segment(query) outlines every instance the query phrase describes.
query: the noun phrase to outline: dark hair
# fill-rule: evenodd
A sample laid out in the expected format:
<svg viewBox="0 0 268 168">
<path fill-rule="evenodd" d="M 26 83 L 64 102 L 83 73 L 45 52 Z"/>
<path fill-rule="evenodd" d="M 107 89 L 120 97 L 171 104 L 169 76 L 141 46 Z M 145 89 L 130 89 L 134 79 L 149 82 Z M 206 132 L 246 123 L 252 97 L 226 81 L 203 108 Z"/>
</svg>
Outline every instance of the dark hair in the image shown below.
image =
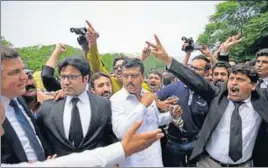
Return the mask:
<svg viewBox="0 0 268 168">
<path fill-rule="evenodd" d="M 120 54 L 119 57 L 115 58 L 113 62 L 113 68 L 115 66 L 117 61 L 122 60 L 124 60 L 128 58 L 129 57 L 127 57 L 122 54 Z"/>
<path fill-rule="evenodd" d="M 263 49 L 259 50 L 256 54 L 256 58 L 258 58 L 260 56 L 268 56 L 268 48 Z"/>
<path fill-rule="evenodd" d="M 163 78 L 163 84 L 166 86 L 170 84 L 171 84 L 175 77 L 173 74 L 166 71 L 167 72 L 164 72 L 168 74 L 162 76 Z"/>
<path fill-rule="evenodd" d="M 212 70 L 212 74 L 214 72 L 215 68 L 219 67 L 223 67 L 223 68 L 227 69 L 228 75 L 229 77 L 231 65 L 227 62 L 223 61 L 219 61 L 213 65 Z"/>
<path fill-rule="evenodd" d="M 130 68 L 134 68 L 138 67 L 140 68 L 140 72 L 141 72 L 143 76 L 144 72 L 144 66 L 141 60 L 137 58 L 129 58 L 125 59 L 125 60 L 122 65 L 122 68 L 127 68 L 125 69 Z"/>
<path fill-rule="evenodd" d="M 4 46 L 0 46 L 0 48 L 1 60 L 10 59 L 16 58 L 20 57 L 19 53 L 14 49 L 9 47 Z"/>
<path fill-rule="evenodd" d="M 231 73 L 238 74 L 236 73 L 241 73 L 245 75 L 250 78 L 251 82 L 253 83 L 257 83 L 257 82 L 259 78 L 257 73 L 254 67 L 248 65 L 244 63 L 241 63 L 237 64 L 231 67 L 230 70 L 230 75 Z"/>
<path fill-rule="evenodd" d="M 148 74 L 149 77 L 150 74 L 154 74 L 159 76 L 161 81 L 162 77 L 162 73 L 158 72 L 160 71 L 154 70 L 150 70 Z"/>
<path fill-rule="evenodd" d="M 74 67 L 81 73 L 83 77 L 87 75 L 91 76 L 90 75 L 90 66 L 86 58 L 85 58 L 81 56 L 74 56 L 72 57 L 68 57 L 63 60 L 63 61 L 58 64 L 58 68 L 59 72 L 60 73 L 62 69 L 63 68 L 69 65 Z"/>
<path fill-rule="evenodd" d="M 91 77 L 89 83 L 91 88 L 95 88 L 94 84 L 95 80 L 99 79 L 100 77 L 104 77 L 109 79 L 111 82 L 111 80 L 110 76 L 102 72 L 96 72 L 98 73 L 94 73 Z"/>
<path fill-rule="evenodd" d="M 192 59 L 192 61 L 197 60 L 203 60 L 207 63 L 206 64 L 204 68 L 207 72 L 211 67 L 210 61 L 206 56 L 202 55 L 198 55 Z"/>
</svg>

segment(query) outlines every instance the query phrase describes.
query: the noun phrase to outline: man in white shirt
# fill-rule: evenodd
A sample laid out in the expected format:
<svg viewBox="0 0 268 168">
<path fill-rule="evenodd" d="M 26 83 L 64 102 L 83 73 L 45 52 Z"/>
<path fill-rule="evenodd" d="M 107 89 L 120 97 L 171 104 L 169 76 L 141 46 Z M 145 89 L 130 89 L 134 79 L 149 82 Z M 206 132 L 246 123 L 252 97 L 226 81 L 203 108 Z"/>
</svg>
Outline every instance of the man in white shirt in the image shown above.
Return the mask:
<svg viewBox="0 0 268 168">
<path fill-rule="evenodd" d="M 261 80 L 259 80 L 257 86 L 259 86 L 261 88 L 268 88 L 268 48 L 266 48 L 261 50 L 256 53 L 256 62 L 255 67 L 258 74 Z"/>
<path fill-rule="evenodd" d="M 78 167 L 76 166 L 83 167 L 102 167 L 114 164 L 123 161 L 125 157 L 129 156 L 134 153 L 138 152 L 146 148 L 156 141 L 160 139 L 163 135 L 160 129 L 154 130 L 150 132 L 144 133 L 135 133 L 136 130 L 141 126 L 142 122 L 138 121 L 132 126 L 124 136 L 121 142 L 116 143 L 105 147 L 94 149 L 96 150 L 85 151 L 81 153 L 75 153 L 54 159 L 43 162 L 25 163 L 27 162 L 15 164 L 8 164 L 2 163 L 0 167 Z M 0 127 L 1 139 L 4 134 L 4 130 L 2 126 L 6 118 L 5 113 L 5 108 L 0 97 Z"/>
<path fill-rule="evenodd" d="M 112 120 L 113 130 L 116 136 L 121 140 L 123 136 L 133 123 L 134 123 L 138 120 L 143 120 L 143 125 L 139 128 L 137 132 L 145 132 L 150 131 L 156 129 L 160 126 L 170 123 L 172 121 L 172 117 L 170 112 L 160 114 L 156 105 L 155 100 L 155 95 L 142 89 L 143 76 L 144 72 L 144 66 L 142 62 L 138 59 L 134 58 L 128 58 L 123 62 L 122 67 L 122 72 L 123 88 L 111 97 L 112 107 Z M 160 141 L 157 141 L 151 146 L 147 149 L 141 152 L 134 154 L 126 159 L 124 163 L 120 164 L 120 166 L 125 167 L 161 167 L 163 166 L 161 154 L 161 150 Z M 180 117 L 181 113 L 180 109 L 178 105 L 175 105 L 172 114 L 173 116 Z"/>
<path fill-rule="evenodd" d="M 226 167 L 248 167 L 252 166 L 252 158 L 258 153 L 262 153 L 265 158 L 268 152 L 267 145 L 267 135 L 262 132 L 267 131 L 268 115 L 268 111 L 267 107 L 268 101 L 268 89 L 260 89 L 255 87 L 258 79 L 258 75 L 255 69 L 246 64 L 238 64 L 232 67 L 230 71 L 230 75 L 228 81 L 217 86 L 212 85 L 203 78 L 171 57 L 166 53 L 157 36 L 155 36 L 157 44 L 155 45 L 149 42 L 150 46 L 154 48 L 154 55 L 165 62 L 169 71 L 171 72 L 189 87 L 196 92 L 210 104 L 209 112 L 206 118 L 191 156 L 191 159 L 198 159 L 197 166 L 204 167 L 217 167 L 221 166 Z M 267 157 L 265 162 L 260 163 L 259 161 L 257 165 L 268 166 Z M 262 145 L 264 145 L 262 149 L 260 148 Z"/>
<path fill-rule="evenodd" d="M 1 83 L 1 97 L 3 101 L 5 107 L 6 113 L 6 119 L 3 126 L 6 131 L 7 132 L 5 136 L 1 138 L 1 159 L 2 163 L 13 163 L 26 162 L 41 161 L 45 160 L 48 154 L 53 154 L 49 152 L 49 146 L 46 142 L 46 138 L 42 134 L 40 129 L 36 126 L 33 115 L 21 97 L 18 97 L 25 93 L 25 87 L 26 81 L 28 77 L 24 70 L 24 65 L 22 60 L 17 52 L 13 49 L 4 46 L 0 46 L 1 64 L 1 74 L 2 78 Z"/>
<path fill-rule="evenodd" d="M 45 101 L 40 108 L 37 121 L 40 126 L 46 131 L 48 139 L 57 155 L 60 156 L 66 155 L 75 152 L 81 152 L 85 150 L 89 150 L 109 145 L 118 141 L 112 130 L 111 119 L 111 108 L 110 101 L 107 99 L 88 92 L 87 87 L 90 71 L 90 66 L 87 60 L 83 56 L 67 57 L 61 62 L 59 64 L 59 70 L 61 82 L 61 87 L 66 97 L 57 101 L 51 100 Z"/>
</svg>

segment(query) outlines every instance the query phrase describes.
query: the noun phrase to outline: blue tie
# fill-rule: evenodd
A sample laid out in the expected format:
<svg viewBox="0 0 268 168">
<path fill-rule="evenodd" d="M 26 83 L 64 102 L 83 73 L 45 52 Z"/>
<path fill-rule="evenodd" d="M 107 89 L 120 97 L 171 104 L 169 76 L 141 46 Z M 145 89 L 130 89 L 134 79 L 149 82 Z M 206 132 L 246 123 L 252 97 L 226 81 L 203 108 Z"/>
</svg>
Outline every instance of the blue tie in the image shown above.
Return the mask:
<svg viewBox="0 0 268 168">
<path fill-rule="evenodd" d="M 27 119 L 22 112 L 17 103 L 15 100 L 11 100 L 10 105 L 11 106 L 14 108 L 17 119 L 25 132 L 29 140 L 31 145 L 35 152 L 39 161 L 44 161 L 46 159 L 45 156 L 44 152 L 36 137 L 36 135 L 30 124 Z"/>
</svg>

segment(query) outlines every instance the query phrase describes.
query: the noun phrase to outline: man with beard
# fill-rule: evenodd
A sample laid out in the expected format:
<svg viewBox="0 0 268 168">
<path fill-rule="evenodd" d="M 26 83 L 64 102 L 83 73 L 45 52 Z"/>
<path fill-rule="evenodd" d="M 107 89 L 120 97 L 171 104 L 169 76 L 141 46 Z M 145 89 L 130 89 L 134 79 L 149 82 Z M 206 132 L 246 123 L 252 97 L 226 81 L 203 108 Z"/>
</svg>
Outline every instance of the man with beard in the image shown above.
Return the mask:
<svg viewBox="0 0 268 168">
<path fill-rule="evenodd" d="M 267 147 L 267 141 L 263 141 L 263 139 L 267 139 L 267 134 L 262 134 L 267 129 L 266 125 L 268 122 L 268 111 L 267 107 L 268 101 L 268 89 L 263 89 L 256 87 L 258 76 L 255 69 L 245 64 L 238 64 L 232 67 L 230 73 L 228 81 L 218 86 L 212 85 L 197 73 L 186 67 L 168 55 L 156 35 L 156 45 L 150 43 L 154 50 L 153 52 L 155 56 L 163 61 L 167 65 L 167 69 L 193 90 L 198 93 L 210 104 L 209 111 L 205 120 L 194 149 L 191 155 L 191 159 L 198 160 L 197 166 L 204 167 L 249 167 L 253 166 L 252 158 L 257 153 L 261 152 L 263 159 L 265 156 L 267 160 L 263 160 L 262 166 L 268 166 L 267 157 L 268 150 Z M 253 164 L 260 165 L 257 161 Z M 265 148 L 261 148 L 263 144 Z"/>
<path fill-rule="evenodd" d="M 37 112 L 40 106 L 43 102 L 44 101 L 49 99 L 53 99 L 54 96 L 46 95 L 46 94 L 42 92 L 37 90 L 36 83 L 34 79 L 32 74 L 32 70 L 25 69 L 27 70 L 24 70 L 28 77 L 28 78 L 26 82 L 26 91 L 22 96 L 24 99 L 30 111 L 31 110 L 36 117 L 36 112 Z"/>
<path fill-rule="evenodd" d="M 212 80 L 214 84 L 217 84 L 219 82 L 224 82 L 228 80 L 229 74 L 229 68 L 231 68 L 231 67 L 228 62 L 222 61 L 218 61 L 214 66 L 213 64 L 212 71 Z"/>
<path fill-rule="evenodd" d="M 170 123 L 174 117 L 179 118 L 182 112 L 178 105 L 172 106 L 175 109 L 170 112 L 160 114 L 155 101 L 156 98 L 154 94 L 143 89 L 142 86 L 144 71 L 144 65 L 139 59 L 135 58 L 129 58 L 124 61 L 122 65 L 122 70 L 123 88 L 112 96 L 110 100 L 112 104 L 112 122 L 113 130 L 117 137 L 117 138 L 122 139 L 123 134 L 130 128 L 130 126 L 138 120 L 143 120 L 143 124 L 137 132 L 146 132 L 157 128 L 160 126 Z M 133 154 L 132 156 L 128 157 L 124 163 L 120 164 L 120 166 L 125 167 L 149 167 L 161 167 L 163 166 L 161 154 L 161 149 L 160 142 L 158 141 L 147 149 L 137 154 Z"/>
<path fill-rule="evenodd" d="M 155 70 L 151 70 L 153 71 L 150 71 L 148 76 L 147 81 L 152 93 L 155 93 L 160 90 L 162 83 L 162 75 L 159 71 Z"/>
<path fill-rule="evenodd" d="M 109 75 L 99 72 L 94 74 L 93 74 L 90 79 L 90 89 L 93 94 L 104 97 L 108 99 L 110 98 L 112 94 L 112 90 L 111 79 Z"/>
</svg>

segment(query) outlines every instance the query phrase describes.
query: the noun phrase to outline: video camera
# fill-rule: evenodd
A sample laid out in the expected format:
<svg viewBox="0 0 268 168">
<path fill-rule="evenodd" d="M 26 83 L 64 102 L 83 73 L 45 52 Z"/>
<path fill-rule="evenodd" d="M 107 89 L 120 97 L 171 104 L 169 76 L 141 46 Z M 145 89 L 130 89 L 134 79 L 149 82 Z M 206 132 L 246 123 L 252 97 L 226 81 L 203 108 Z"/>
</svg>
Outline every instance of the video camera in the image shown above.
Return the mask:
<svg viewBox="0 0 268 168">
<path fill-rule="evenodd" d="M 84 27 L 80 28 L 70 28 L 70 32 L 79 35 L 77 39 L 77 40 L 79 44 L 83 49 L 88 50 L 88 42 L 85 35 L 86 35 L 87 29 Z"/>
<path fill-rule="evenodd" d="M 183 40 L 185 45 L 187 43 L 188 45 L 182 47 L 182 50 L 186 52 L 193 52 L 195 50 L 199 50 L 203 48 L 203 46 L 198 44 L 195 44 L 193 39 L 191 38 L 193 37 L 185 38 L 187 37 L 182 37 L 182 42 Z"/>
</svg>

